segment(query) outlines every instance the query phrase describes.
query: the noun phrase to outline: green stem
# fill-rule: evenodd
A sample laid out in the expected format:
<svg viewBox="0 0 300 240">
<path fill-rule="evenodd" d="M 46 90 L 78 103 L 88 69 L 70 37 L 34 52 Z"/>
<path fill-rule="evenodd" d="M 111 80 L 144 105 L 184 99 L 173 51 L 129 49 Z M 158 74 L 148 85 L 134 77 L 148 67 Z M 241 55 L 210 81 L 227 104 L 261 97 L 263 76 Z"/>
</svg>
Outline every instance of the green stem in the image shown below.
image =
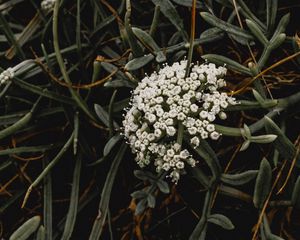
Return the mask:
<svg viewBox="0 0 300 240">
<path fill-rule="evenodd" d="M 177 140 L 176 142 L 181 145 L 182 145 L 183 140 L 184 126 L 182 123 L 183 122 L 178 122 L 178 127 Z"/>
<path fill-rule="evenodd" d="M 242 134 L 243 129 L 241 128 L 236 128 L 223 126 L 216 124 L 215 123 L 215 128 L 217 132 L 221 133 L 226 136 L 235 136 L 239 137 L 243 135 Z"/>
<path fill-rule="evenodd" d="M 202 232 L 206 230 L 207 220 L 208 214 L 209 216 L 211 202 L 212 196 L 212 192 L 210 189 L 206 194 L 204 203 L 202 213 L 201 219 L 200 220 L 193 231 L 189 239 L 190 240 L 200 239 L 200 236 L 203 236 L 204 233 Z"/>
<path fill-rule="evenodd" d="M 93 115 L 89 110 L 86 104 L 81 98 L 79 94 L 71 87 L 72 83 L 67 72 L 65 68 L 65 66 L 60 49 L 59 45 L 58 28 L 58 15 L 60 4 L 60 0 L 56 0 L 54 8 L 53 17 L 53 43 L 57 61 L 62 74 L 65 81 L 69 86 L 68 87 L 71 94 L 73 98 L 78 105 L 92 120 L 97 122 L 96 118 Z"/>
<path fill-rule="evenodd" d="M 109 138 L 113 137 L 114 133 L 114 128 L 113 119 L 112 114 L 113 116 L 113 104 L 116 96 L 117 90 L 114 90 L 114 91 L 110 100 L 108 112 L 109 118 Z"/>
<path fill-rule="evenodd" d="M 72 143 L 73 141 L 74 136 L 74 132 L 73 132 L 68 140 L 63 147 L 52 161 L 47 165 L 42 172 L 30 186 L 27 191 L 25 195 L 24 200 L 22 204 L 22 208 L 24 207 L 31 192 L 33 188 L 37 186 L 41 181 L 50 171 L 62 157 L 64 154 L 68 149 Z"/>
<path fill-rule="evenodd" d="M 156 5 L 154 14 L 152 22 L 149 33 L 152 37 L 154 36 L 156 31 L 159 20 L 160 12 L 160 6 L 158 5 Z"/>
<path fill-rule="evenodd" d="M 285 98 L 279 99 L 278 102 L 277 107 L 273 109 L 268 113 L 265 116 L 272 118 L 278 115 L 284 110 L 294 105 L 299 102 L 300 102 L 300 92 Z M 227 136 L 242 136 L 243 130 L 242 128 L 236 128 L 223 126 L 216 124 L 215 123 L 215 127 L 217 131 Z M 254 133 L 258 131 L 264 127 L 264 118 L 261 118 L 260 120 L 249 126 L 251 133 Z"/>
</svg>

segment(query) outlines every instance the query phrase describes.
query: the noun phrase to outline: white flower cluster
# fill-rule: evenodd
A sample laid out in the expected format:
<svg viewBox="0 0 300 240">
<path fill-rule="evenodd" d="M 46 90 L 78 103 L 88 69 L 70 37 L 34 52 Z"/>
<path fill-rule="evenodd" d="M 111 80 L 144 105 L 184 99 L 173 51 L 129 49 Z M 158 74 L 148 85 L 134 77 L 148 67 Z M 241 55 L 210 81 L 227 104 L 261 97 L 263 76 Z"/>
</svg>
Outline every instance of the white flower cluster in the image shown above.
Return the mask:
<svg viewBox="0 0 300 240">
<path fill-rule="evenodd" d="M 172 66 L 165 65 L 158 73 L 154 72 L 151 76 L 147 76 L 141 81 L 133 92 L 131 102 L 131 108 L 127 110 L 123 123 L 125 136 L 128 140 L 133 152 L 137 154 L 136 160 L 140 167 L 144 167 L 153 161 L 157 171 L 170 171 L 170 176 L 174 182 L 178 181 L 182 172 L 183 174 L 185 165 L 195 166 L 196 162 L 187 149 L 183 149 L 176 141 L 176 136 L 178 132 L 178 126 L 183 124 L 184 133 L 190 136 L 191 145 L 195 147 L 199 146 L 201 139 L 210 138 L 214 140 L 218 139 L 220 135 L 215 129 L 213 122 L 217 116 L 221 119 L 227 119 L 224 110 L 227 106 L 236 104 L 236 100 L 225 93 L 218 92 L 218 89 L 224 87 L 226 83 L 222 77 L 226 74 L 227 69 L 224 67 L 216 67 L 216 65 L 211 63 L 192 66 L 189 76 L 185 78 L 185 73 L 187 61 L 175 62 Z"/>
<path fill-rule="evenodd" d="M 3 71 L 0 75 L 0 85 L 6 84 L 9 80 L 13 78 L 15 73 L 14 72 L 13 68 L 7 68 L 7 69 Z"/>
<path fill-rule="evenodd" d="M 41 3 L 41 9 L 45 12 L 47 13 L 48 12 L 52 11 L 54 7 L 55 3 L 55 0 L 43 0 Z"/>
</svg>

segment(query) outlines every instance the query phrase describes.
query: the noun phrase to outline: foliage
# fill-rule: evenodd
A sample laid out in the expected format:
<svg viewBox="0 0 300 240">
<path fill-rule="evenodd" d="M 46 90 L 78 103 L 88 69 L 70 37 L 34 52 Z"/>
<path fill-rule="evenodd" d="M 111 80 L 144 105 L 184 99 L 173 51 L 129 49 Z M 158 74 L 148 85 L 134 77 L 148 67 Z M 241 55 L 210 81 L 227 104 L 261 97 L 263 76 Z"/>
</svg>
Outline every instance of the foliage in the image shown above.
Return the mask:
<svg viewBox="0 0 300 240">
<path fill-rule="evenodd" d="M 0 138 L 1 208 L 0 236 L 7 239 L 215 239 L 296 239 L 300 232 L 294 229 L 299 225 L 300 182 L 299 177 L 299 86 L 300 42 L 293 21 L 298 6 L 292 1 L 217 0 L 213 1 L 179 0 L 100 0 L 52 1 L 24 0 L 0 1 L 0 103 Z M 152 167 L 137 170 L 133 154 L 127 151 L 126 139 L 122 138 L 122 122 L 125 108 L 129 107 L 131 92 L 145 76 L 161 69 L 164 63 L 172 64 L 187 58 L 186 77 L 193 62 L 210 62 L 228 68 L 226 92 L 240 102 L 225 109 L 228 119 L 214 123 L 215 130 L 223 135 L 218 141 L 203 140 L 196 148 L 190 145 L 189 136 L 181 132 L 179 137 L 183 145 L 192 152 L 197 162 L 196 167 L 189 167 L 178 183 L 174 184 L 167 178 L 168 172 L 163 171 L 157 174 Z"/>
</svg>

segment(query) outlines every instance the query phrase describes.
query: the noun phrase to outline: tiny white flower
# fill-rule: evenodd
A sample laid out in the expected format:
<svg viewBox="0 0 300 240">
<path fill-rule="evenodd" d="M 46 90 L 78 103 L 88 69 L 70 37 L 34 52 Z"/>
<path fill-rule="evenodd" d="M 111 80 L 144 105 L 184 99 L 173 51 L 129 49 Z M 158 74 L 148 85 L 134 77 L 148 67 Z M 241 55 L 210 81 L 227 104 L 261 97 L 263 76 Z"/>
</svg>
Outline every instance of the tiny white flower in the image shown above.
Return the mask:
<svg viewBox="0 0 300 240">
<path fill-rule="evenodd" d="M 166 125 L 170 126 L 174 124 L 174 120 L 171 118 L 169 118 L 165 120 Z"/>
<path fill-rule="evenodd" d="M 193 146 L 198 147 L 200 143 L 200 141 L 198 137 L 196 136 L 194 136 L 190 141 L 192 145 L 195 145 Z"/>
<path fill-rule="evenodd" d="M 169 163 L 164 163 L 162 167 L 165 171 L 167 171 L 171 168 L 170 167 Z"/>
<path fill-rule="evenodd" d="M 210 134 L 210 138 L 213 140 L 217 140 L 220 136 L 221 135 L 217 132 L 215 131 Z"/>
<path fill-rule="evenodd" d="M 208 114 L 208 112 L 203 110 L 202 110 L 199 115 L 200 117 L 201 118 L 203 119 L 207 118 Z"/>
<path fill-rule="evenodd" d="M 194 72 L 193 71 L 190 75 L 190 77 L 194 80 L 198 79 L 198 74 Z"/>
<path fill-rule="evenodd" d="M 195 135 L 197 132 L 197 128 L 195 127 L 191 127 L 187 129 L 190 135 Z"/>
<path fill-rule="evenodd" d="M 171 158 L 175 155 L 175 151 L 172 149 L 168 149 L 167 152 L 167 156 L 171 157 Z"/>
<path fill-rule="evenodd" d="M 188 84 L 184 84 L 182 87 L 182 90 L 187 91 L 190 89 L 189 85 Z"/>
<path fill-rule="evenodd" d="M 207 117 L 208 121 L 212 122 L 213 121 L 216 119 L 215 115 L 211 113 L 208 113 Z"/>
<path fill-rule="evenodd" d="M 186 117 L 186 115 L 182 112 L 180 112 L 177 117 L 178 120 L 180 121 L 184 121 Z"/>
<path fill-rule="evenodd" d="M 199 108 L 196 104 L 192 104 L 191 106 L 190 104 L 190 108 L 193 113 L 196 113 L 197 112 Z"/>
<path fill-rule="evenodd" d="M 187 159 L 190 155 L 189 151 L 185 149 L 181 151 L 179 156 L 180 156 L 181 159 Z"/>
<path fill-rule="evenodd" d="M 166 131 L 169 136 L 174 136 L 176 133 L 176 129 L 173 127 L 168 127 L 167 126 Z"/>
<path fill-rule="evenodd" d="M 208 133 L 205 131 L 204 130 L 201 134 L 201 138 L 203 139 L 207 139 L 208 137 Z"/>
<path fill-rule="evenodd" d="M 215 126 L 213 124 L 209 124 L 206 126 L 206 130 L 209 132 L 213 132 L 215 130 Z"/>
<path fill-rule="evenodd" d="M 181 149 L 181 145 L 177 143 L 176 142 L 173 146 L 173 149 L 177 152 Z"/>
<path fill-rule="evenodd" d="M 154 135 L 156 138 L 160 138 L 162 135 L 162 131 L 159 129 L 155 129 L 154 131 Z"/>
<path fill-rule="evenodd" d="M 183 169 L 184 167 L 184 162 L 180 161 L 176 163 L 176 167 L 179 169 Z"/>
<path fill-rule="evenodd" d="M 228 104 L 227 102 L 223 100 L 224 101 L 220 101 L 220 106 L 223 108 L 227 108 Z"/>
<path fill-rule="evenodd" d="M 199 146 L 201 139 L 205 139 L 209 137 L 214 140 L 219 139 L 220 133 L 216 132 L 215 127 L 212 123 L 218 114 L 220 119 L 225 119 L 226 115 L 223 110 L 230 105 L 238 104 L 235 98 L 227 96 L 227 94 L 217 91 L 226 84 L 223 77 L 226 73 L 226 68 L 222 67 L 218 67 L 214 64 L 197 64 L 193 65 L 189 76 L 185 77 L 187 60 L 172 64 L 171 66 L 164 64 L 160 70 L 144 77 L 132 93 L 132 97 L 130 103 L 130 109 L 126 110 L 125 118 L 122 122 L 124 127 L 124 134 L 131 147 L 132 151 L 136 156 L 135 160 L 141 168 L 153 163 L 157 172 L 163 171 L 170 171 L 169 176 L 173 182 L 177 182 L 184 171 L 185 164 L 195 167 L 196 161 L 187 150 L 175 142 L 178 128 L 178 121 L 182 122 L 185 132 L 190 138 L 191 145 L 195 147 Z M 0 83 L 4 83 L 9 77 L 4 71 L 0 76 Z"/>
</svg>

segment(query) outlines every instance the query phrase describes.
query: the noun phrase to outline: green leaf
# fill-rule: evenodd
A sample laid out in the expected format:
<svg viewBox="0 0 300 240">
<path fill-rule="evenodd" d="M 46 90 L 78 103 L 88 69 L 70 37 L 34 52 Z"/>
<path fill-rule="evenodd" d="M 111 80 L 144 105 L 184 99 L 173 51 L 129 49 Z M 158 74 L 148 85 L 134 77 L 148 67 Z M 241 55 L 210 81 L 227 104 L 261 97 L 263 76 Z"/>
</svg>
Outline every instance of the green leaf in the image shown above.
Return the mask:
<svg viewBox="0 0 300 240">
<path fill-rule="evenodd" d="M 157 5 L 160 6 L 160 10 L 169 20 L 169 21 L 177 28 L 178 32 L 179 30 L 186 41 L 186 36 L 182 19 L 177 12 L 173 4 L 168 0 L 152 0 L 153 3 L 157 6 Z"/>
<path fill-rule="evenodd" d="M 166 61 L 166 57 L 162 50 L 160 48 L 156 43 L 152 37 L 146 32 L 138 28 L 134 28 L 136 27 L 132 28 L 133 32 L 143 45 L 152 49 L 156 55 L 156 61 L 159 63 L 165 62 Z"/>
<path fill-rule="evenodd" d="M 256 23 L 249 19 L 246 19 L 246 23 L 248 27 L 255 37 L 265 46 L 268 44 L 268 41 L 264 34 L 261 30 L 259 26 Z"/>
<path fill-rule="evenodd" d="M 51 174 L 47 174 L 44 179 L 43 184 L 43 223 L 45 227 L 45 234 L 48 238 L 52 239 L 53 227 L 53 192 L 52 194 L 53 186 L 52 176 Z M 43 168 L 45 168 L 49 163 L 49 159 L 46 155 L 42 160 L 43 164 Z"/>
<path fill-rule="evenodd" d="M 251 142 L 249 140 L 245 140 L 242 145 L 239 151 L 245 151 L 245 150 L 249 148 L 247 147 L 249 147 Z"/>
<path fill-rule="evenodd" d="M 37 233 L 37 235 L 36 240 L 45 240 L 46 239 L 46 235 L 44 226 L 42 225 L 41 225 L 38 230 Z"/>
<path fill-rule="evenodd" d="M 258 174 L 255 185 L 253 201 L 255 207 L 260 209 L 262 208 L 267 197 L 271 189 L 272 175 L 272 170 L 270 165 L 267 159 L 264 158 L 261 162 Z"/>
<path fill-rule="evenodd" d="M 122 139 L 122 136 L 118 134 L 115 135 L 111 138 L 109 140 L 106 144 L 103 151 L 103 155 L 106 156 L 110 153 L 113 148 L 119 141 L 120 140 Z"/>
<path fill-rule="evenodd" d="M 250 76 L 252 75 L 249 69 L 246 67 L 240 64 L 235 61 L 223 56 L 214 54 L 207 54 L 200 57 L 210 62 L 212 62 L 218 65 L 223 66 L 224 64 L 230 69 L 237 72 L 243 73 Z"/>
<path fill-rule="evenodd" d="M 289 22 L 290 18 L 290 13 L 288 13 L 284 15 L 279 22 L 273 35 L 271 39 L 271 42 L 274 38 L 275 40 L 278 36 L 278 35 L 284 32 Z"/>
<path fill-rule="evenodd" d="M 271 134 L 265 134 L 267 135 L 252 136 L 248 139 L 252 142 L 265 144 L 266 143 L 270 143 L 274 141 L 277 137 L 277 135 Z"/>
<path fill-rule="evenodd" d="M 137 70 L 143 67 L 154 59 L 154 56 L 151 54 L 149 54 L 141 57 L 135 58 L 129 61 L 125 66 L 125 70 L 128 71 L 132 71 Z"/>
<path fill-rule="evenodd" d="M 251 137 L 251 131 L 249 127 L 245 124 L 243 126 L 244 134 L 243 134 L 246 139 L 252 138 Z"/>
<path fill-rule="evenodd" d="M 135 213 L 135 215 L 139 215 L 139 214 L 143 213 L 147 206 L 146 203 L 147 205 L 147 199 L 144 199 L 140 200 L 136 206 Z"/>
<path fill-rule="evenodd" d="M 272 234 L 271 233 L 268 237 L 268 240 L 284 240 L 284 239 L 276 235 Z"/>
<path fill-rule="evenodd" d="M 34 216 L 28 220 L 13 233 L 9 239 L 10 240 L 25 240 L 29 238 L 38 228 L 41 220 L 40 216 Z"/>
<path fill-rule="evenodd" d="M 246 4 L 243 0 L 236 0 L 237 2 L 238 7 L 240 7 L 241 14 L 242 13 L 245 17 L 246 18 L 250 19 L 254 22 L 259 25 L 259 26 L 263 32 L 266 30 L 266 26 L 256 17 L 248 7 L 250 5 Z M 233 3 L 232 1 L 228 1 L 231 2 L 229 3 L 233 5 Z"/>
<path fill-rule="evenodd" d="M 191 170 L 193 174 L 193 178 L 194 176 L 200 183 L 202 185 L 207 188 L 210 186 L 208 185 L 210 185 L 208 176 L 206 176 L 206 175 L 200 168 L 196 167 L 192 168 Z"/>
<path fill-rule="evenodd" d="M 119 68 L 112 64 L 108 62 L 101 62 L 101 66 L 109 73 L 114 73 L 114 71 L 117 77 L 118 78 L 122 79 L 126 79 L 126 80 L 128 79 L 126 75 L 123 72 L 119 71 Z"/>
<path fill-rule="evenodd" d="M 125 25 L 125 29 L 128 43 L 129 43 L 131 49 L 134 56 L 134 57 L 138 57 L 142 56 L 143 52 L 143 51 L 137 40 L 134 35 L 130 22 L 131 12 L 131 4 L 130 0 L 126 0 L 126 8 L 125 21 L 124 19 Z"/>
<path fill-rule="evenodd" d="M 269 43 L 269 48 L 273 50 L 277 48 L 284 42 L 286 38 L 286 34 L 284 33 L 280 33 L 280 34 L 276 36 L 277 37 L 271 39 Z"/>
<path fill-rule="evenodd" d="M 91 233 L 89 237 L 90 240 L 99 239 L 101 235 L 103 227 L 106 221 L 110 199 L 112 189 L 113 185 L 119 166 L 127 148 L 127 145 L 124 143 L 122 143 L 119 150 L 114 158 L 110 168 L 103 188 L 101 194 L 101 199 L 99 205 L 98 212 L 98 216 L 95 218 Z"/>
<path fill-rule="evenodd" d="M 115 80 L 110 80 L 104 83 L 104 87 L 111 88 L 119 88 L 123 87 L 128 88 L 135 88 L 136 86 L 136 84 L 131 81 L 123 79 L 113 79 Z"/>
<path fill-rule="evenodd" d="M 266 0 L 266 11 L 267 27 L 268 33 L 272 33 L 271 32 L 273 29 L 275 24 L 277 11 L 278 7 L 278 0 Z"/>
<path fill-rule="evenodd" d="M 257 170 L 250 170 L 242 173 L 236 174 L 222 174 L 221 177 L 221 181 L 230 185 L 237 186 L 242 185 L 246 183 L 247 183 L 253 179 L 257 176 L 258 172 Z"/>
<path fill-rule="evenodd" d="M 96 113 L 98 117 L 106 127 L 109 127 L 110 126 L 109 121 L 109 114 L 105 111 L 103 107 L 97 104 L 95 104 L 94 107 Z M 117 123 L 115 121 L 114 124 L 115 127 L 119 127 Z"/>
<path fill-rule="evenodd" d="M 210 28 L 202 32 L 200 36 L 200 40 L 207 39 L 218 38 L 216 39 L 223 38 L 224 36 L 224 31 L 216 27 L 211 27 L 213 28 Z"/>
<path fill-rule="evenodd" d="M 268 133 L 277 135 L 277 137 L 273 144 L 274 144 L 275 147 L 282 156 L 290 161 L 292 161 L 295 156 L 296 152 L 296 149 L 292 142 L 288 139 L 278 126 L 269 118 L 266 115 L 264 118 L 264 123 L 267 134 Z M 300 165 L 299 156 L 296 162 L 296 163 L 297 168 L 298 167 L 300 167 Z"/>
<path fill-rule="evenodd" d="M 148 193 L 147 200 L 148 207 L 153 208 L 155 207 L 156 201 L 155 197 L 151 194 L 149 194 Z"/>
<path fill-rule="evenodd" d="M 259 92 L 254 89 L 252 89 L 252 92 L 254 96 L 257 101 L 257 103 L 258 101 L 260 105 L 263 105 L 265 101 L 265 99 L 261 96 Z"/>
<path fill-rule="evenodd" d="M 166 194 L 167 194 L 171 191 L 170 190 L 169 186 L 167 182 L 161 179 L 158 179 L 156 182 L 156 184 L 160 191 Z"/>
<path fill-rule="evenodd" d="M 249 41 L 249 42 L 253 40 L 253 38 L 251 34 L 250 34 L 246 31 L 229 23 L 222 20 L 211 14 L 207 12 L 201 12 L 200 14 L 206 22 L 207 22 L 213 26 L 217 27 L 230 34 L 240 37 Z"/>
<path fill-rule="evenodd" d="M 196 148 L 194 149 L 197 154 L 204 159 L 207 164 L 209 167 L 215 179 L 216 179 L 220 176 L 221 172 L 221 169 L 219 161 L 215 153 L 210 147 L 206 141 L 202 140 L 200 145 Z"/>
<path fill-rule="evenodd" d="M 150 179 L 151 180 L 155 181 L 156 180 L 156 176 L 151 173 L 151 172 L 140 170 L 135 170 L 134 173 L 135 177 L 136 177 L 141 180 L 145 181 Z"/>
<path fill-rule="evenodd" d="M 61 238 L 63 240 L 67 240 L 71 238 L 74 228 L 76 220 L 78 206 L 79 198 L 80 175 L 81 169 L 81 165 L 82 161 L 80 152 L 78 153 L 74 169 L 73 176 L 72 185 L 72 189 L 70 198 L 70 202 L 68 211 L 64 230 L 63 234 Z"/>
<path fill-rule="evenodd" d="M 233 230 L 234 228 L 234 226 L 229 218 L 221 214 L 213 214 L 209 216 L 207 220 L 209 222 L 217 225 L 227 230 Z"/>
<path fill-rule="evenodd" d="M 175 3 L 182 6 L 188 7 L 192 7 L 192 1 L 194 0 L 171 0 Z M 204 9 L 204 4 L 200 1 L 196 0 L 196 8 L 199 9 L 199 8 Z"/>
<path fill-rule="evenodd" d="M 136 191 L 132 193 L 131 192 L 131 197 L 135 199 L 143 199 L 147 197 L 148 193 L 142 190 L 137 190 L 139 191 Z"/>
<path fill-rule="evenodd" d="M 10 148 L 3 150 L 0 151 L 0 156 L 8 155 L 13 154 L 28 153 L 45 152 L 48 150 L 53 149 L 55 146 L 52 144 L 48 144 L 50 145 L 31 146 L 26 147 L 22 147 Z"/>
</svg>

